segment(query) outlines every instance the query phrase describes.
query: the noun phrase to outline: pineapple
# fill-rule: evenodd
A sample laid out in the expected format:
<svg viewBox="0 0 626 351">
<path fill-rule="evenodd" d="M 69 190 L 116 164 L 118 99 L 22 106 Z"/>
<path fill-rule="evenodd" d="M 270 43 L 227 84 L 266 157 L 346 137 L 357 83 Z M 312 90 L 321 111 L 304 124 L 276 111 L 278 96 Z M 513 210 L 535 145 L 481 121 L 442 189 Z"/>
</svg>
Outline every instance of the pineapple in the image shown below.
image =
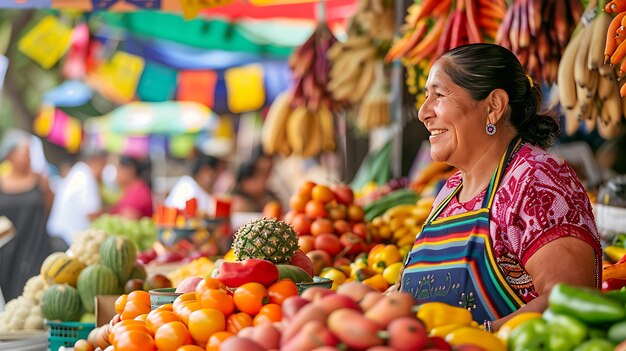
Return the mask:
<svg viewBox="0 0 626 351">
<path fill-rule="evenodd" d="M 232 246 L 235 254 L 239 260 L 254 258 L 264 259 L 276 263 L 281 263 L 288 262 L 299 248 L 297 235 L 293 228 L 287 223 L 271 218 L 264 218 L 254 220 L 239 228 L 236 233 Z"/>
</svg>

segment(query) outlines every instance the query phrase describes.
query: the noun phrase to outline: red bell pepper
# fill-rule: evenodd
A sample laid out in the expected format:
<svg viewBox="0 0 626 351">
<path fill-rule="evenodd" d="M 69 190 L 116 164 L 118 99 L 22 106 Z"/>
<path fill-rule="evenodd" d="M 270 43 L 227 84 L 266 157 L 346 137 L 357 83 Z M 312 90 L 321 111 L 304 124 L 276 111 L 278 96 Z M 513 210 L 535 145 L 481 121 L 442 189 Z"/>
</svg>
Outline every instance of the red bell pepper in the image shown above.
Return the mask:
<svg viewBox="0 0 626 351">
<path fill-rule="evenodd" d="M 626 286 L 626 279 L 612 278 L 611 279 L 607 279 L 602 282 L 602 286 L 601 288 L 602 292 L 606 292 L 611 291 L 618 290 L 625 286 Z"/>
<path fill-rule="evenodd" d="M 252 258 L 243 261 L 233 262 L 224 262 L 220 265 L 218 274 L 216 278 L 229 287 L 238 287 L 246 283 L 255 282 L 259 283 L 267 287 L 277 281 L 279 277 L 279 273 L 277 268 L 272 262 L 265 260 Z"/>
</svg>

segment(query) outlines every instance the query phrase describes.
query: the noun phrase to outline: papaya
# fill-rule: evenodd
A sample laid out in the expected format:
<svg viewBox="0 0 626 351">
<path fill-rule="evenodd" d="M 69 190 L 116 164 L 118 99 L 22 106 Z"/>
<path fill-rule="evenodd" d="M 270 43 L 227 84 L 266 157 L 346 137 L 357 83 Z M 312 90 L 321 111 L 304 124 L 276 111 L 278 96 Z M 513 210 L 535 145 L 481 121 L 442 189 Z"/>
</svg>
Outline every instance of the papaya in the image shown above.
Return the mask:
<svg viewBox="0 0 626 351">
<path fill-rule="evenodd" d="M 296 283 L 307 282 L 313 282 L 312 277 L 301 268 L 297 266 L 285 264 L 277 264 L 276 267 L 278 268 L 279 276 L 279 280 L 287 278 L 292 280 Z"/>
</svg>

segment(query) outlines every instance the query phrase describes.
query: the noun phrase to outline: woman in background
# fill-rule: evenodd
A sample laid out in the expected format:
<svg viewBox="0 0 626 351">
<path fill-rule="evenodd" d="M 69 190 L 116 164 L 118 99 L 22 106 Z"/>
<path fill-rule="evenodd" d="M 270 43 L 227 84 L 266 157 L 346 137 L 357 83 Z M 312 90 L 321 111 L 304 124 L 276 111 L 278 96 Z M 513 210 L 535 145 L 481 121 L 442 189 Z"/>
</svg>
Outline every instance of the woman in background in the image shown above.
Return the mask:
<svg viewBox="0 0 626 351">
<path fill-rule="evenodd" d="M 136 219 L 148 216 L 152 216 L 153 211 L 152 196 L 148 180 L 150 175 L 149 166 L 138 159 L 126 156 L 120 156 L 117 167 L 117 176 L 116 180 L 122 193 L 120 200 L 107 211 L 112 214 L 118 214 L 130 219 Z"/>
<path fill-rule="evenodd" d="M 254 150 L 252 156 L 238 168 L 236 175 L 236 184 L 232 193 L 231 212 L 254 212 L 261 213 L 266 203 L 278 199 L 268 188 L 268 182 L 273 166 L 273 161 L 271 157 L 263 153 L 260 147 Z"/>
</svg>

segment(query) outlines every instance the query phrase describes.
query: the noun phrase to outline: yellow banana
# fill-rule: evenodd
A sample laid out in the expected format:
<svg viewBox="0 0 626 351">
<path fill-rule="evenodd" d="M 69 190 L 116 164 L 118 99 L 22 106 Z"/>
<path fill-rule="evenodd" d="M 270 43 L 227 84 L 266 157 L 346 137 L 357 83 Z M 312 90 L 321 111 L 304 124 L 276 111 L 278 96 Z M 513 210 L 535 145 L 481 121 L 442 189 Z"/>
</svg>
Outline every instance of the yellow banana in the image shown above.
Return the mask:
<svg viewBox="0 0 626 351">
<path fill-rule="evenodd" d="M 575 102 L 573 108 L 564 108 L 565 120 L 565 131 L 567 135 L 571 135 L 575 134 L 578 129 L 580 124 L 579 115 L 581 113 L 579 104 Z"/>
<path fill-rule="evenodd" d="M 371 60 L 367 60 L 364 66 L 360 76 L 358 82 L 350 95 L 349 100 L 354 103 L 361 101 L 365 95 L 372 86 L 372 82 L 374 81 L 375 73 L 375 69 L 376 61 Z"/>
<path fill-rule="evenodd" d="M 608 13 L 601 11 L 592 22 L 595 22 L 591 36 L 592 37 L 587 59 L 587 68 L 590 70 L 597 70 L 601 64 L 603 64 L 604 59 L 603 55 L 607 31 L 612 18 Z"/>
<path fill-rule="evenodd" d="M 326 106 L 322 105 L 317 113 L 319 119 L 321 132 L 323 140 L 322 143 L 322 149 L 325 151 L 334 151 L 336 146 L 335 143 L 334 118 L 332 113 Z"/>
<path fill-rule="evenodd" d="M 557 82 L 558 80 L 559 90 L 558 88 L 560 102 L 566 111 L 573 109 L 576 104 L 577 99 L 576 92 L 576 83 L 574 77 L 574 66 L 576 57 L 581 39 L 581 33 L 572 38 L 564 51 L 559 64 Z"/>
<path fill-rule="evenodd" d="M 262 130 L 261 142 L 265 152 L 269 154 L 277 153 L 280 143 L 284 142 L 286 130 L 286 123 L 291 111 L 290 106 L 291 96 L 291 92 L 284 92 L 276 97 L 276 98 L 269 108 Z"/>
<path fill-rule="evenodd" d="M 402 205 L 398 205 L 393 207 L 389 209 L 384 213 L 383 218 L 391 218 L 389 219 L 396 217 L 400 215 L 411 216 L 412 212 L 416 207 L 416 205 L 412 204 L 404 204 Z"/>
<path fill-rule="evenodd" d="M 616 80 L 605 76 L 601 76 L 598 83 L 597 94 L 598 98 L 603 102 L 609 98 L 613 92 L 613 91 L 618 89 Z"/>
<path fill-rule="evenodd" d="M 311 113 L 307 113 L 306 120 L 305 119 L 307 132 L 309 137 L 307 139 L 302 152 L 302 156 L 307 158 L 312 157 L 320 153 L 322 146 L 323 140 L 320 128 L 320 122 L 316 115 Z"/>
<path fill-rule="evenodd" d="M 307 108 L 304 106 L 299 106 L 291 112 L 287 121 L 287 138 L 290 147 L 292 151 L 296 154 L 301 155 L 304 149 L 305 143 L 305 139 L 308 138 L 308 132 L 306 129 L 307 125 L 306 124 L 308 112 Z"/>
<path fill-rule="evenodd" d="M 577 35 L 581 37 L 577 53 L 575 58 L 574 71 L 574 76 L 576 83 L 578 87 L 588 87 L 590 78 L 591 71 L 587 68 L 587 63 L 588 53 L 590 48 L 592 36 L 593 28 L 596 21 L 592 21 L 587 27 L 583 27 Z"/>
</svg>

